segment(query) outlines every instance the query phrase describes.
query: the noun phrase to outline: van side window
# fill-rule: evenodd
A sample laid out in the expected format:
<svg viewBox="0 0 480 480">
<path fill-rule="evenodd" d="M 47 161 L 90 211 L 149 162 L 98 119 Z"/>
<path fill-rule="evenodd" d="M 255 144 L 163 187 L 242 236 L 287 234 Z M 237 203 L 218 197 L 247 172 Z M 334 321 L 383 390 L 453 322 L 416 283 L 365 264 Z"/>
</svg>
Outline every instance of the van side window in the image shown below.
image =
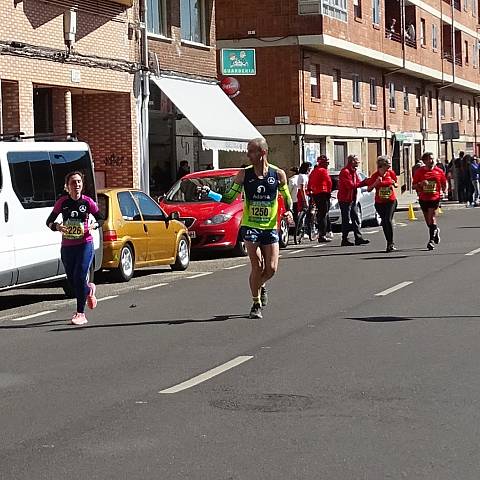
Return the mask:
<svg viewBox="0 0 480 480">
<path fill-rule="evenodd" d="M 64 180 L 66 175 L 73 171 L 80 171 L 85 175 L 84 186 L 84 193 L 95 200 L 95 193 L 94 182 L 91 159 L 88 151 L 62 151 L 50 152 L 50 158 L 52 166 L 56 195 L 56 199 L 64 192 Z"/>
<path fill-rule="evenodd" d="M 52 171 L 48 152 L 8 152 L 7 156 L 14 190 L 23 207 L 26 209 L 49 207 L 53 206 L 56 198 Z"/>
</svg>

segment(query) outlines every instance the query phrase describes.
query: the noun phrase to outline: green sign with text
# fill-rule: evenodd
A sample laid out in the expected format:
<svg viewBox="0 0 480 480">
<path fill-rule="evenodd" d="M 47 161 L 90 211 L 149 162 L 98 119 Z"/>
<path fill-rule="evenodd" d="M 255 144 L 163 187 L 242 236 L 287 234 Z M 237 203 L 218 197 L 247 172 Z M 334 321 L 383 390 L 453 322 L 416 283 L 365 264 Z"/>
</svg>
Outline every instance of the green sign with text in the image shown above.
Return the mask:
<svg viewBox="0 0 480 480">
<path fill-rule="evenodd" d="M 224 75 L 256 75 L 256 62 L 255 49 L 221 49 L 221 73 Z"/>
</svg>

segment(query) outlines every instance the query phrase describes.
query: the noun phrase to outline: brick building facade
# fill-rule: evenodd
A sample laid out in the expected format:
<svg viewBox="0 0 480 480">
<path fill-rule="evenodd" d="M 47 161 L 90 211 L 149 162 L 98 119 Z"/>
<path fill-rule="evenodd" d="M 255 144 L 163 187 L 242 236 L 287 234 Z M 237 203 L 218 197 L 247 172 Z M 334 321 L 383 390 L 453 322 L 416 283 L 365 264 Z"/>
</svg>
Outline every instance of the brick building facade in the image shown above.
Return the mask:
<svg viewBox="0 0 480 480">
<path fill-rule="evenodd" d="M 256 48 L 257 72 L 256 76 L 240 77 L 242 94 L 234 100 L 268 140 L 271 146 L 273 161 L 285 167 L 305 159 L 313 160 L 320 151 L 329 155 L 336 169 L 342 167 L 347 152 L 361 155 L 363 171 L 371 173 L 377 153 L 387 153 L 393 157 L 394 167 L 401 176 L 401 183 L 410 187 L 410 166 L 423 150 L 429 150 L 443 160 L 451 158 L 451 147 L 442 136 L 442 123 L 458 122 L 460 137 L 453 142 L 454 151 L 477 152 L 480 121 L 480 86 L 477 24 L 479 20 L 478 0 L 454 0 L 452 4 L 443 0 L 359 0 L 334 2 L 329 0 L 244 1 L 233 7 L 225 0 L 217 0 L 217 48 Z"/>
<path fill-rule="evenodd" d="M 220 89 L 217 78 L 216 45 L 216 0 L 147 0 L 147 17 L 149 64 L 151 71 L 149 111 L 149 152 L 150 186 L 152 192 L 162 194 L 176 179 L 180 161 L 188 162 L 191 171 L 217 167 L 223 151 L 246 151 L 246 141 L 260 134 Z"/>
<path fill-rule="evenodd" d="M 134 82 L 139 60 L 137 24 L 138 12 L 128 4 L 128 0 L 105 0 L 74 2 L 70 0 L 9 0 L 0 3 L 0 71 L 1 89 L 0 104 L 1 114 L 0 133 L 23 132 L 27 135 L 57 135 L 61 137 L 72 131 L 91 145 L 98 186 L 130 186 L 139 184 L 138 131 Z M 72 51 L 67 55 L 64 40 L 64 13 L 75 7 L 77 32 Z"/>
</svg>

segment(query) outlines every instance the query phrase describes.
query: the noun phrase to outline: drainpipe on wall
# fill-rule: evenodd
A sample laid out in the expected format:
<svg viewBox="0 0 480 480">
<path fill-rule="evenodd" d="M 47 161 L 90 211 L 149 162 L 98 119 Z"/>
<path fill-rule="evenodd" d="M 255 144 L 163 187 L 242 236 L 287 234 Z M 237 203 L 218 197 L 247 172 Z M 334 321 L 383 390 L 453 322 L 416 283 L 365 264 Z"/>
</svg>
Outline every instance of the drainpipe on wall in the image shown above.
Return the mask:
<svg viewBox="0 0 480 480">
<path fill-rule="evenodd" d="M 149 182 L 150 175 L 149 168 L 149 114 L 148 110 L 150 89 L 149 91 L 149 72 L 148 49 L 147 18 L 147 0 L 143 0 L 140 12 L 141 40 L 141 61 L 140 84 L 140 89 L 139 96 L 137 100 L 137 114 L 140 113 L 139 138 L 140 168 L 140 189 L 148 194 L 150 193 Z"/>
</svg>

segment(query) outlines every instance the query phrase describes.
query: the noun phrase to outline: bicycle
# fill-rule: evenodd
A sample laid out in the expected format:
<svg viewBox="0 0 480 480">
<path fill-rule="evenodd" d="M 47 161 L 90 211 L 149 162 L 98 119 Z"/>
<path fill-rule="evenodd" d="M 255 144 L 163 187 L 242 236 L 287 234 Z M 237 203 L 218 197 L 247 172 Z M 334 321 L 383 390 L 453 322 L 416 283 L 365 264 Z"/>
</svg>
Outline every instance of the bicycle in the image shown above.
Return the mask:
<svg viewBox="0 0 480 480">
<path fill-rule="evenodd" d="M 310 205 L 299 213 L 295 227 L 294 236 L 294 241 L 295 245 L 300 245 L 305 237 L 307 235 L 310 241 L 314 241 L 318 239 L 319 233 L 318 226 L 317 222 L 316 207 L 313 201 L 310 201 Z"/>
</svg>

